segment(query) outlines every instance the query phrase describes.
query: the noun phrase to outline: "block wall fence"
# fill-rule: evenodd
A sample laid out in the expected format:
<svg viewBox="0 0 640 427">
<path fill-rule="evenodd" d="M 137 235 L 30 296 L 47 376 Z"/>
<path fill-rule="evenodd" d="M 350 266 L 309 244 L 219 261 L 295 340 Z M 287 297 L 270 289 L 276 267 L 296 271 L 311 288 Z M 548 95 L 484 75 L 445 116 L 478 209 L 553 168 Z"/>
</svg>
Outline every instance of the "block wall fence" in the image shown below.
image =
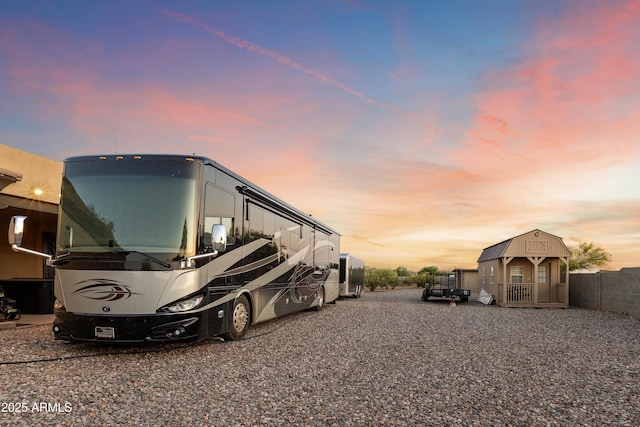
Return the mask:
<svg viewBox="0 0 640 427">
<path fill-rule="evenodd" d="M 604 271 L 596 273 L 571 273 L 569 279 L 569 305 L 577 307 L 581 307 L 595 310 L 622 313 L 640 318 L 640 267 L 634 268 L 624 268 L 618 271 Z"/>
</svg>

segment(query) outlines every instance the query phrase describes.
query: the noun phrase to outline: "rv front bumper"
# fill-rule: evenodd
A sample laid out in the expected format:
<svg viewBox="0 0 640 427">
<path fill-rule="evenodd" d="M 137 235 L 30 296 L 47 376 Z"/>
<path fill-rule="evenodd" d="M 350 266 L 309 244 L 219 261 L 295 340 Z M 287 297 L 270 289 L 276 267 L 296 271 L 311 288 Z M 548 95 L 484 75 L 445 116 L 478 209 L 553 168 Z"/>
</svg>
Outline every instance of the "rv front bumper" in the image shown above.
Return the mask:
<svg viewBox="0 0 640 427">
<path fill-rule="evenodd" d="M 62 310 L 55 310 L 55 319 L 53 323 L 54 338 L 62 340 L 119 343 L 134 343 L 180 341 L 191 340 L 208 335 L 208 321 L 206 313 L 191 313 L 145 316 L 110 316 L 72 313 Z"/>
</svg>

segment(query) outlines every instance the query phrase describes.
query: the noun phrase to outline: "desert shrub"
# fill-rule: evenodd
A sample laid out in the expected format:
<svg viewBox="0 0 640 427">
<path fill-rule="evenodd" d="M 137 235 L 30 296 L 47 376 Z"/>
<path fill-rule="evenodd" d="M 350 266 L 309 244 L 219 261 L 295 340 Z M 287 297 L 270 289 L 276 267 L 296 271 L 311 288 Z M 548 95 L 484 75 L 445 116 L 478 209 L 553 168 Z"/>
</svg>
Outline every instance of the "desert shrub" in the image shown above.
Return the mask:
<svg viewBox="0 0 640 427">
<path fill-rule="evenodd" d="M 398 285 L 399 281 L 397 273 L 395 270 L 385 269 L 367 269 L 365 272 L 365 286 L 372 290 L 372 291 L 379 287 L 382 288 L 394 288 Z"/>
</svg>

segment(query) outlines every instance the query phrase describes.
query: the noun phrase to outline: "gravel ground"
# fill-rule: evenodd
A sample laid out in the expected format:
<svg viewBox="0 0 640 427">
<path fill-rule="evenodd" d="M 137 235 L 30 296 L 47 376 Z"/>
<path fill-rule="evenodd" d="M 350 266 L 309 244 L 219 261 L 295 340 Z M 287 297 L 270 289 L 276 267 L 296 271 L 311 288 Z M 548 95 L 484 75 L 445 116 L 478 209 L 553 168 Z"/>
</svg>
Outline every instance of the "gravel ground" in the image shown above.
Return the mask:
<svg viewBox="0 0 640 427">
<path fill-rule="evenodd" d="M 573 308 L 564 310 L 508 309 L 471 302 L 452 307 L 445 302 L 421 302 L 421 289 L 408 289 L 383 292 L 366 292 L 361 299 L 344 299 L 318 313 L 306 312 L 254 326 L 245 340 L 225 343 L 210 341 L 186 345 L 115 347 L 55 342 L 47 326 L 0 331 L 0 403 L 0 426 L 45 426 L 147 425 L 152 426 L 243 425 L 365 426 L 369 425 L 532 426 L 557 425 L 640 426 L 640 320 L 627 316 Z"/>
</svg>

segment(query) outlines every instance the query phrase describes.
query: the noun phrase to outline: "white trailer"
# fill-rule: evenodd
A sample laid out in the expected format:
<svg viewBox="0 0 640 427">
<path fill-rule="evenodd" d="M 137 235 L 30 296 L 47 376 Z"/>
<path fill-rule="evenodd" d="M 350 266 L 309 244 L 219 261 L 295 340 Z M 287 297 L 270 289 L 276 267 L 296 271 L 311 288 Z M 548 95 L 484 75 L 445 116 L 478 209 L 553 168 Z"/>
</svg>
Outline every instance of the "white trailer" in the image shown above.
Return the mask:
<svg viewBox="0 0 640 427">
<path fill-rule="evenodd" d="M 365 262 L 347 253 L 342 253 L 340 256 L 339 291 L 341 297 L 347 296 L 356 297 L 360 297 L 364 286 L 364 282 Z"/>
</svg>

